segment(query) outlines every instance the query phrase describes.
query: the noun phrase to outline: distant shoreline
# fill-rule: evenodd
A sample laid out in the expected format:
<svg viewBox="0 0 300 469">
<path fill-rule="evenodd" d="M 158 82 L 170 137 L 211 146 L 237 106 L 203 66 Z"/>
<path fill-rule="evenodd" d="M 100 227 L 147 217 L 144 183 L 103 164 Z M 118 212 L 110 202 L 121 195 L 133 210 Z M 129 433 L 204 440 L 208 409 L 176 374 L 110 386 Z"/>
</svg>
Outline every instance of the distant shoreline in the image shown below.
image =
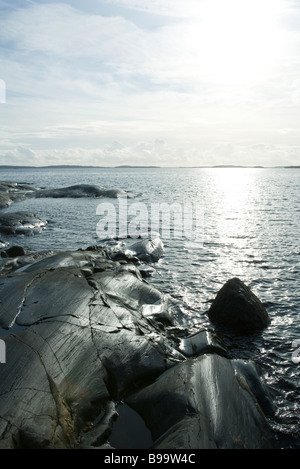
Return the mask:
<svg viewBox="0 0 300 469">
<path fill-rule="evenodd" d="M 18 166 L 8 165 L 0 165 L 0 170 L 7 169 L 72 169 L 80 169 L 84 168 L 99 169 L 167 169 L 178 168 L 209 169 L 235 169 L 233 168 L 242 169 L 300 169 L 300 166 L 272 166 L 268 167 L 264 166 L 253 166 L 231 165 L 198 166 L 151 166 L 153 165 L 145 166 L 128 165 L 112 166 L 103 166 L 81 165 L 60 165 L 38 166 L 23 165 Z"/>
</svg>

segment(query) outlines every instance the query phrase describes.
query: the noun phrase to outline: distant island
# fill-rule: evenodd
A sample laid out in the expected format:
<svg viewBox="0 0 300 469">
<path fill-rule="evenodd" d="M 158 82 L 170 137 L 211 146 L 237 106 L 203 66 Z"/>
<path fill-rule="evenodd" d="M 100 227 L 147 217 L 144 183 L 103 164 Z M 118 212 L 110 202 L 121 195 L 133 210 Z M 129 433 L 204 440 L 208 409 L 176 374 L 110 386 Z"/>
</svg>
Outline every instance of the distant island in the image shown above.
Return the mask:
<svg viewBox="0 0 300 469">
<path fill-rule="evenodd" d="M 268 167 L 257 165 L 253 166 L 237 165 L 223 165 L 201 166 L 169 166 L 139 165 L 129 165 L 107 166 L 80 165 L 58 165 L 38 166 L 22 165 L 18 166 L 10 165 L 0 165 L 0 170 L 5 170 L 12 169 L 16 170 L 29 169 L 80 169 L 84 168 L 99 169 L 150 169 L 183 168 L 214 169 L 232 168 L 251 169 L 281 169 L 299 169 L 300 167 L 296 165 L 286 166 L 272 166 Z"/>
<path fill-rule="evenodd" d="M 61 169 L 94 168 L 106 169 L 127 168 L 161 168 L 158 166 L 136 166 L 131 165 L 109 166 L 104 166 L 82 165 L 60 165 L 38 166 L 24 166 L 0 165 L 0 169 Z"/>
<path fill-rule="evenodd" d="M 216 168 L 264 168 L 264 166 L 251 166 L 235 165 L 216 165 L 211 167 Z"/>
<path fill-rule="evenodd" d="M 120 165 L 118 166 L 113 167 L 116 168 L 162 168 L 159 166 L 146 166 L 130 165 Z"/>
</svg>

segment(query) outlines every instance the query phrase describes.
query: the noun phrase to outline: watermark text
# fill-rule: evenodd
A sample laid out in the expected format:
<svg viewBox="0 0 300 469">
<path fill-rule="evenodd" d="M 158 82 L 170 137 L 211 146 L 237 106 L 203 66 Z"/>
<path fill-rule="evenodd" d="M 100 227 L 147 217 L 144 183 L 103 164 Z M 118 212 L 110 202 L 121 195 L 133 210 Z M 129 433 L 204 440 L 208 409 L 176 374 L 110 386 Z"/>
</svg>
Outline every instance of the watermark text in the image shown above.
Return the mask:
<svg viewBox="0 0 300 469">
<path fill-rule="evenodd" d="M 292 347 L 295 349 L 292 354 L 292 360 L 294 364 L 299 364 L 300 362 L 300 339 L 296 339 L 298 340 L 294 340 L 292 344 Z"/>
<path fill-rule="evenodd" d="M 6 343 L 2 340 L 0 340 L 0 364 L 6 364 Z"/>
<path fill-rule="evenodd" d="M 204 213 L 201 206 L 191 203 L 157 203 L 147 204 L 139 202 L 128 203 L 127 196 L 118 198 L 118 203 L 104 202 L 98 205 L 96 212 L 101 218 L 97 224 L 96 231 L 97 235 L 100 239 L 127 238 L 138 238 L 145 233 L 158 233 L 164 239 L 177 239 L 182 238 L 192 240 L 202 243 L 204 236 Z"/>
</svg>

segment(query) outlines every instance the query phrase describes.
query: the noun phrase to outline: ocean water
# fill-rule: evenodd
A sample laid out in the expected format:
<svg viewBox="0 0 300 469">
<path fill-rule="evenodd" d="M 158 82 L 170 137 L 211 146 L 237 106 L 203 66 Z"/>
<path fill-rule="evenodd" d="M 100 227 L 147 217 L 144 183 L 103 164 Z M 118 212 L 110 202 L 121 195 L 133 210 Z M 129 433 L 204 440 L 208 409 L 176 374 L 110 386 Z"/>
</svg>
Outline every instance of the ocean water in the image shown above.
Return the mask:
<svg viewBox="0 0 300 469">
<path fill-rule="evenodd" d="M 272 425 L 289 439 L 296 436 L 300 442 L 299 386 L 300 382 L 300 364 L 297 359 L 300 345 L 300 169 L 278 168 L 113 168 L 74 168 L 46 169 L 0 170 L 0 180 L 27 182 L 39 187 L 51 188 L 64 187 L 77 184 L 95 184 L 131 192 L 135 197 L 128 200 L 129 207 L 140 202 L 140 208 L 147 207 L 150 220 L 154 204 L 176 204 L 180 208 L 192 207 L 194 217 L 197 209 L 201 215 L 197 230 L 176 230 L 172 225 L 169 232 L 162 232 L 161 237 L 165 246 L 165 255 L 155 266 L 157 273 L 148 281 L 174 299 L 174 316 L 178 326 L 192 333 L 202 329 L 212 327 L 207 318 L 206 313 L 210 304 L 223 284 L 232 277 L 238 277 L 246 283 L 265 305 L 271 319 L 271 325 L 264 331 L 251 337 L 238 339 L 233 342 L 229 337 L 226 344 L 233 357 L 253 360 L 262 366 L 267 383 L 275 390 L 274 401 L 277 408 L 276 417 Z M 101 243 L 96 231 L 100 216 L 96 214 L 98 205 L 104 202 L 113 204 L 117 214 L 120 206 L 118 200 L 85 198 L 77 199 L 30 199 L 13 204 L 7 211 L 33 211 L 42 218 L 49 221 L 47 228 L 41 235 L 8 237 L 1 234 L 0 238 L 36 251 L 52 249 L 71 250 Z"/>
</svg>

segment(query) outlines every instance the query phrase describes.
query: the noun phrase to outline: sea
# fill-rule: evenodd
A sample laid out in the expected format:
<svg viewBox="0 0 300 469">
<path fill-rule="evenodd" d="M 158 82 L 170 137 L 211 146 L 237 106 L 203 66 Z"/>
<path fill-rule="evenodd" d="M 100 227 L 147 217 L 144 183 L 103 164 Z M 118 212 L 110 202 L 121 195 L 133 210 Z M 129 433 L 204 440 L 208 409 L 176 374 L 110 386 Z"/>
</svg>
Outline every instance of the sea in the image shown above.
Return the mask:
<svg viewBox="0 0 300 469">
<path fill-rule="evenodd" d="M 13 204 L 6 211 L 32 211 L 48 222 L 46 230 L 34 236 L 7 236 L 0 234 L 1 240 L 23 246 L 29 251 L 60 250 L 72 250 L 111 243 L 105 236 L 102 223 L 106 215 L 107 227 L 116 224 L 116 236 L 121 235 L 118 231 L 120 219 L 124 220 L 124 211 L 127 206 L 128 239 L 148 231 L 151 236 L 159 234 L 164 244 L 164 256 L 154 265 L 155 273 L 146 280 L 171 298 L 174 309 L 174 320 L 180 329 L 192 334 L 205 329 L 214 329 L 207 316 L 210 304 L 227 280 L 237 276 L 255 293 L 265 306 L 271 319 L 270 327 L 250 337 L 223 338 L 231 356 L 237 359 L 252 360 L 262 368 L 264 379 L 273 391 L 276 414 L 271 423 L 283 438 L 283 447 L 300 447 L 300 405 L 299 401 L 300 365 L 300 168 L 191 168 L 123 167 L 115 168 L 61 167 L 57 168 L 44 168 L 0 169 L 0 180 L 30 183 L 38 188 L 59 188 L 82 184 L 98 185 L 111 189 L 118 189 L 128 192 L 131 196 L 119 199 L 77 198 L 29 198 Z M 109 239 L 113 234 L 111 229 L 106 232 Z M 157 213 L 161 208 L 158 225 Z"/>
</svg>

